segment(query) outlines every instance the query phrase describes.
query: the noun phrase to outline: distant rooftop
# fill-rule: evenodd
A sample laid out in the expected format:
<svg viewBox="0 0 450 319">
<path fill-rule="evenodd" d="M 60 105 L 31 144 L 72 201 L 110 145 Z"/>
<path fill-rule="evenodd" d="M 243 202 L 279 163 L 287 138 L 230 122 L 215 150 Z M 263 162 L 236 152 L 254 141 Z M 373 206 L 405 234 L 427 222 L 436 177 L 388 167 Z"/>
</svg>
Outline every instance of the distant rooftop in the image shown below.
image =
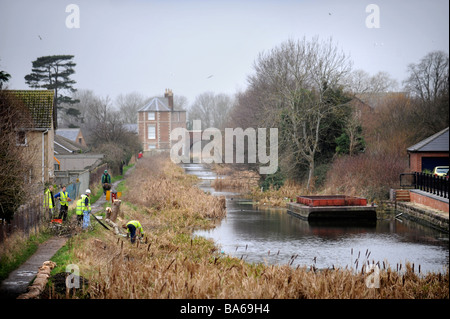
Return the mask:
<svg viewBox="0 0 450 319">
<path fill-rule="evenodd" d="M 166 98 L 154 97 L 156 98 L 151 99 L 145 106 L 141 108 L 138 112 L 144 112 L 153 111 L 158 112 L 165 111 L 169 112 L 171 110 L 168 106 L 168 99 Z"/>
<path fill-rule="evenodd" d="M 80 128 L 60 128 L 55 131 L 56 136 L 57 135 L 59 135 L 72 141 L 77 141 L 77 137 L 80 131 Z"/>
<path fill-rule="evenodd" d="M 443 130 L 431 136 L 412 146 L 407 149 L 408 152 L 449 152 L 449 126 Z"/>
<path fill-rule="evenodd" d="M 54 153 L 58 155 L 63 155 L 81 152 L 85 150 L 85 148 L 77 143 L 73 142 L 73 141 L 62 136 L 56 134 L 54 137 Z"/>
</svg>

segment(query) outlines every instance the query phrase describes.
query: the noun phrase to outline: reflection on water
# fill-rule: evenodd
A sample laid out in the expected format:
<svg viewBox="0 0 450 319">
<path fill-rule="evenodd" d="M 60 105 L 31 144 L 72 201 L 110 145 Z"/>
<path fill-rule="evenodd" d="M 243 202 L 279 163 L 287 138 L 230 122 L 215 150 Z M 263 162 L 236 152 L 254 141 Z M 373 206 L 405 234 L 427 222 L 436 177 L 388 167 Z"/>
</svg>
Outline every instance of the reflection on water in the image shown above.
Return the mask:
<svg viewBox="0 0 450 319">
<path fill-rule="evenodd" d="M 435 271 L 443 271 L 449 264 L 449 233 L 443 233 L 410 221 L 395 219 L 392 215 L 371 224 L 357 224 L 341 223 L 337 225 L 323 222 L 309 222 L 289 215 L 285 209 L 260 209 L 243 199 L 238 194 L 229 192 L 215 192 L 206 181 L 214 179 L 215 175 L 198 164 L 186 164 L 185 168 L 187 173 L 195 174 L 201 178 L 206 177 L 200 188 L 216 195 L 225 195 L 227 199 L 227 216 L 213 230 L 197 230 L 194 235 L 213 239 L 224 253 L 243 259 L 248 262 L 272 264 L 285 264 L 292 263 L 292 266 L 314 266 L 318 268 L 343 267 L 356 267 L 356 259 L 360 256 L 358 263 L 359 270 L 363 261 L 376 262 L 386 262 L 395 270 L 397 264 L 414 263 L 417 269 L 420 264 L 422 272 Z"/>
</svg>

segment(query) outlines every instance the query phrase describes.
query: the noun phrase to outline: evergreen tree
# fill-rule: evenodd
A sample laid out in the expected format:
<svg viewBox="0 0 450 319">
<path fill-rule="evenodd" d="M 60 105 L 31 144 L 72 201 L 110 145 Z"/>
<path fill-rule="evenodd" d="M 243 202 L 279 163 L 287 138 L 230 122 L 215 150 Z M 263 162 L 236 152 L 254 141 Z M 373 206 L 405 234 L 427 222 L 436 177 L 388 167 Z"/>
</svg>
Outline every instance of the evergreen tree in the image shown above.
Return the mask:
<svg viewBox="0 0 450 319">
<path fill-rule="evenodd" d="M 33 88 L 43 88 L 51 90 L 55 90 L 55 97 L 53 117 L 55 129 L 57 126 L 57 113 L 58 107 L 61 108 L 60 104 L 64 103 L 67 104 L 73 104 L 78 102 L 78 100 L 73 100 L 71 97 L 62 95 L 61 91 L 67 90 L 74 93 L 77 90 L 72 87 L 77 82 L 69 77 L 75 73 L 74 67 L 77 65 L 73 61 L 74 55 L 55 55 L 53 56 L 45 56 L 37 58 L 36 60 L 32 62 L 32 72 L 25 76 L 26 84 Z"/>
<path fill-rule="evenodd" d="M 4 88 L 3 87 L 3 83 L 4 83 L 8 82 L 11 76 L 11 75 L 4 71 L 0 71 L 0 89 Z"/>
</svg>

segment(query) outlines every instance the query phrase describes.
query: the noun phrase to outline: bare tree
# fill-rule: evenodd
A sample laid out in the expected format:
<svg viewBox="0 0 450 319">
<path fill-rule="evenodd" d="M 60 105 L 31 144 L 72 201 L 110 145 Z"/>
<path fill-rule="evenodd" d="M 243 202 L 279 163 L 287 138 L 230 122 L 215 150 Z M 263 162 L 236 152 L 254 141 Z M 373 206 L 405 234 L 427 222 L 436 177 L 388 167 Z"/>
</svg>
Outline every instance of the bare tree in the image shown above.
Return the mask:
<svg viewBox="0 0 450 319">
<path fill-rule="evenodd" d="M 308 177 L 307 188 L 312 187 L 316 155 L 319 150 L 321 133 L 326 127 L 324 120 L 340 102 L 333 101 L 333 92 L 339 88 L 341 83 L 352 67 L 347 55 L 340 51 L 331 39 L 320 41 L 317 37 L 309 41 L 305 39 L 298 41 L 290 40 L 273 49 L 267 53 L 260 54 L 254 65 L 256 73 L 248 79 L 251 87 L 263 95 L 262 104 L 266 126 L 281 128 L 280 141 L 280 146 L 291 153 L 295 165 L 306 162 L 308 166 Z"/>
<path fill-rule="evenodd" d="M 449 84 L 449 55 L 442 51 L 435 51 L 429 53 L 419 61 L 418 65 L 413 63 L 408 66 L 408 70 L 409 76 L 404 82 L 406 89 L 425 102 L 433 101 L 443 94 L 448 94 Z"/>
<path fill-rule="evenodd" d="M 84 129 L 82 130 L 90 131 L 91 127 L 95 126 L 92 116 L 90 112 L 91 110 L 96 108 L 96 105 L 101 104 L 101 99 L 91 90 L 81 89 L 72 93 L 72 99 L 79 101 L 75 104 L 71 105 L 70 107 L 77 111 L 75 116 L 68 116 L 64 113 L 61 117 L 61 122 L 64 126 L 73 127 L 80 127 Z"/>
<path fill-rule="evenodd" d="M 120 116 L 126 124 L 137 124 L 137 118 L 138 110 L 143 107 L 145 103 L 145 99 L 142 94 L 135 92 L 124 94 L 120 94 L 116 99 L 116 106 L 118 107 Z"/>
<path fill-rule="evenodd" d="M 4 90 L 0 90 L 0 194 L 0 218 L 10 222 L 17 208 L 22 204 L 30 197 L 31 189 L 32 176 L 31 172 L 33 168 L 31 156 L 37 151 L 32 145 L 26 145 L 26 140 L 28 132 L 33 126 L 33 122 L 28 108 L 11 93 Z"/>
<path fill-rule="evenodd" d="M 370 78 L 369 83 L 369 87 L 372 92 L 385 92 L 394 91 L 398 90 L 398 82 L 389 75 L 389 73 L 382 71 L 380 71 Z"/>
<path fill-rule="evenodd" d="M 383 92 L 396 91 L 398 88 L 398 82 L 394 79 L 386 72 L 381 71 L 372 76 L 367 72 L 363 70 L 359 69 L 348 74 L 345 81 L 346 90 L 354 94 L 369 93 L 379 93 Z"/>
<path fill-rule="evenodd" d="M 122 120 L 120 119 L 119 112 L 114 110 L 111 100 L 108 95 L 105 98 L 101 98 L 97 103 L 90 105 L 89 113 L 92 118 L 94 126 L 91 129 L 92 141 L 94 145 L 97 144 L 109 142 L 116 142 L 119 138 L 125 131 Z"/>
<path fill-rule="evenodd" d="M 175 95 L 174 98 L 174 110 L 185 110 L 188 108 L 188 104 L 189 104 L 188 100 L 185 96 L 179 95 Z"/>
<path fill-rule="evenodd" d="M 105 154 L 104 160 L 108 163 L 109 167 L 116 173 L 118 173 L 123 162 L 127 163 L 133 154 L 137 153 L 141 147 L 137 135 L 127 130 L 124 125 L 124 122 L 120 115 L 120 111 L 115 110 L 110 99 L 107 95 L 105 98 L 100 98 L 92 99 L 88 107 L 85 111 L 90 120 L 86 123 L 88 127 L 88 135 L 87 139 L 95 151 Z"/>
<path fill-rule="evenodd" d="M 233 104 L 232 98 L 225 94 L 217 94 L 217 95 L 212 92 L 206 92 L 197 96 L 194 102 L 188 112 L 188 117 L 190 121 L 195 120 L 201 120 L 203 129 L 214 127 L 219 129 L 223 129 L 227 122 L 227 118 L 230 110 Z"/>
<path fill-rule="evenodd" d="M 415 107 L 413 112 L 418 122 L 417 129 L 421 130 L 424 137 L 428 136 L 437 132 L 448 126 L 449 112 L 449 55 L 441 51 L 435 51 L 428 54 L 417 64 L 410 64 L 408 67 L 409 76 L 404 82 L 406 90 L 410 92 L 414 100 Z"/>
</svg>

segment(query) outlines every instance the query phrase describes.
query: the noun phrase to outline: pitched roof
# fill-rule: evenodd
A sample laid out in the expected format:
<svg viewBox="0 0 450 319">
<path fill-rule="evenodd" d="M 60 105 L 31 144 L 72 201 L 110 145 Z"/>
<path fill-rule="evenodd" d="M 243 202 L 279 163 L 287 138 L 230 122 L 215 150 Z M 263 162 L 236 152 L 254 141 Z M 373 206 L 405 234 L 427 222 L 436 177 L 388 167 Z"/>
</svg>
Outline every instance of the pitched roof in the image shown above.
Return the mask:
<svg viewBox="0 0 450 319">
<path fill-rule="evenodd" d="M 449 152 L 449 126 L 443 130 L 427 138 L 412 146 L 407 149 L 407 151 L 412 152 Z"/>
<path fill-rule="evenodd" d="M 63 136 L 56 134 L 55 133 L 54 140 L 54 153 L 57 154 L 62 155 L 75 153 L 79 153 L 86 150 L 86 148 L 85 148 L 79 144 L 68 139 Z"/>
<path fill-rule="evenodd" d="M 48 129 L 52 128 L 53 107 L 54 99 L 55 94 L 53 90 L 7 90 L 14 94 L 18 99 L 23 101 L 24 105 L 29 108 L 35 129 Z"/>
<path fill-rule="evenodd" d="M 77 141 L 77 137 L 80 131 L 80 128 L 58 128 L 55 132 L 55 134 L 62 136 L 72 141 Z"/>
<path fill-rule="evenodd" d="M 169 107 L 168 106 L 167 98 L 162 98 L 156 97 L 152 99 L 145 105 L 145 106 L 138 110 L 138 112 L 142 112 L 153 111 L 157 112 L 166 111 L 171 111 Z"/>
</svg>

